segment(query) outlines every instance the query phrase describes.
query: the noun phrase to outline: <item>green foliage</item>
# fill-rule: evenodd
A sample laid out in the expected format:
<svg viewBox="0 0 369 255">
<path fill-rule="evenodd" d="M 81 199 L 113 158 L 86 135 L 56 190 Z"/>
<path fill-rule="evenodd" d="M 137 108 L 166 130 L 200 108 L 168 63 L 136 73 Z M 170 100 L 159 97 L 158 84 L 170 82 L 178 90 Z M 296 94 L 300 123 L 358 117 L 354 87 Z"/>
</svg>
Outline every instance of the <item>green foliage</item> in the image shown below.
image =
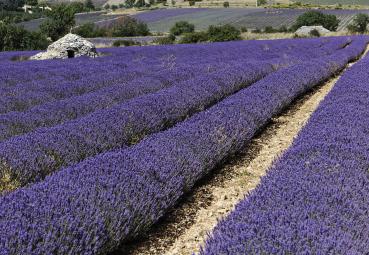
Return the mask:
<svg viewBox="0 0 369 255">
<path fill-rule="evenodd" d="M 119 18 L 113 23 L 101 28 L 92 23 L 87 23 L 79 26 L 73 29 L 73 33 L 75 33 L 83 37 L 91 38 L 98 37 L 115 37 L 138 36 L 145 36 L 150 34 L 149 30 L 146 24 L 138 21 L 131 17 L 125 16 Z"/>
<path fill-rule="evenodd" d="M 224 9 L 225 8 L 229 8 L 229 6 L 230 6 L 228 1 L 225 1 L 223 4 Z"/>
<path fill-rule="evenodd" d="M 46 37 L 42 33 L 38 32 L 30 32 L 21 27 L 10 24 L 5 24 L 0 22 L 0 38 L 2 38 L 0 41 L 0 51 L 24 50 L 38 50 L 46 49 L 49 43 Z"/>
<path fill-rule="evenodd" d="M 348 30 L 353 33 L 363 33 L 367 32 L 367 28 L 369 23 L 369 16 L 366 14 L 360 13 L 358 14 L 357 14 L 353 20 L 352 24 L 348 25 Z"/>
<path fill-rule="evenodd" d="M 104 7 L 104 9 L 108 10 L 109 8 L 110 10 L 110 5 L 109 4 L 105 4 Z"/>
<path fill-rule="evenodd" d="M 88 38 L 102 37 L 106 36 L 107 32 L 105 29 L 102 29 L 97 27 L 92 23 L 86 23 L 84 24 L 79 26 L 73 29 L 73 33 L 74 33 L 83 37 Z"/>
<path fill-rule="evenodd" d="M 80 2 L 73 2 L 68 4 L 67 4 L 70 9 L 73 13 L 80 13 L 85 12 L 85 7 L 84 3 Z"/>
<path fill-rule="evenodd" d="M 111 9 L 114 11 L 118 9 L 118 6 L 116 5 L 111 5 Z"/>
<path fill-rule="evenodd" d="M 84 5 L 86 10 L 87 9 L 88 11 L 95 10 L 95 7 L 92 1 L 93 0 L 85 0 Z"/>
<path fill-rule="evenodd" d="M 241 39 L 240 34 L 241 34 L 240 30 L 239 30 L 232 26 L 228 24 L 221 26 L 210 26 L 206 32 L 200 32 L 184 33 L 182 39 L 181 37 L 180 43 L 191 43 L 208 42 L 206 41 L 213 42 L 230 41 L 235 40 L 239 40 Z"/>
<path fill-rule="evenodd" d="M 177 21 L 174 26 L 170 29 L 170 33 L 176 36 L 180 35 L 184 33 L 189 33 L 194 32 L 195 26 L 186 21 Z"/>
<path fill-rule="evenodd" d="M 282 25 L 278 30 L 278 32 L 284 33 L 288 32 L 288 28 L 284 25 Z"/>
<path fill-rule="evenodd" d="M 137 20 L 131 17 L 123 17 L 122 19 L 118 19 L 118 22 L 114 25 L 110 34 L 114 37 L 137 36 L 146 36 L 150 34 L 149 28 L 148 28 L 147 24 Z"/>
<path fill-rule="evenodd" d="M 259 5 L 263 5 L 267 4 L 267 0 L 257 0 L 258 5 L 261 6 Z"/>
<path fill-rule="evenodd" d="M 71 5 L 60 4 L 53 7 L 52 11 L 48 13 L 48 18 L 41 24 L 40 28 L 42 32 L 48 36 L 54 41 L 67 34 L 70 30 L 75 24 L 75 16 L 76 6 Z"/>
<path fill-rule="evenodd" d="M 17 23 L 30 20 L 39 18 L 44 17 L 44 14 L 42 12 L 36 11 L 32 13 L 33 14 L 23 12 L 15 11 L 10 11 L 0 10 L 0 20 L 4 22 L 5 23 Z"/>
<path fill-rule="evenodd" d="M 267 26 L 264 28 L 264 32 L 267 33 L 274 33 L 278 31 L 271 26 Z"/>
<path fill-rule="evenodd" d="M 240 35 L 241 33 L 239 30 L 232 26 L 228 24 L 221 26 L 211 26 L 209 27 L 207 32 L 208 36 L 208 40 L 211 42 L 231 41 L 235 40 L 239 40 L 241 39 Z"/>
<path fill-rule="evenodd" d="M 38 0 L 26 0 L 25 2 L 27 5 L 36 6 L 38 5 Z"/>
<path fill-rule="evenodd" d="M 322 12 L 316 11 L 308 11 L 298 17 L 295 23 L 291 28 L 295 31 L 302 26 L 307 26 L 320 25 L 331 31 L 336 31 L 340 21 L 335 15 L 323 14 Z"/>
<path fill-rule="evenodd" d="M 248 29 L 247 28 L 243 26 L 243 27 L 240 28 L 240 31 L 243 32 L 248 32 Z"/>
<path fill-rule="evenodd" d="M 113 42 L 113 46 L 115 47 L 119 47 L 122 46 L 122 45 L 127 47 L 128 46 L 136 46 L 141 44 L 138 42 L 136 42 L 132 40 L 117 40 Z"/>
<path fill-rule="evenodd" d="M 202 31 L 203 32 L 195 32 L 183 34 L 182 38 L 181 38 L 179 43 L 195 43 L 204 42 L 208 41 L 208 35 L 207 33 Z"/>
<path fill-rule="evenodd" d="M 153 41 L 155 44 L 164 45 L 170 44 L 174 44 L 176 38 L 173 34 L 169 34 L 171 35 L 165 37 L 157 38 Z"/>
<path fill-rule="evenodd" d="M 318 30 L 314 29 L 309 32 L 310 36 L 315 37 L 320 37 L 320 34 Z"/>
<path fill-rule="evenodd" d="M 195 1 L 193 0 L 189 0 L 189 6 L 194 6 L 195 5 Z"/>
<path fill-rule="evenodd" d="M 133 8 L 134 6 L 135 0 L 126 0 L 124 6 L 127 8 Z"/>
<path fill-rule="evenodd" d="M 0 0 L 0 10 L 12 11 L 16 11 L 18 8 L 23 6 L 25 2 L 24 0 Z"/>
</svg>

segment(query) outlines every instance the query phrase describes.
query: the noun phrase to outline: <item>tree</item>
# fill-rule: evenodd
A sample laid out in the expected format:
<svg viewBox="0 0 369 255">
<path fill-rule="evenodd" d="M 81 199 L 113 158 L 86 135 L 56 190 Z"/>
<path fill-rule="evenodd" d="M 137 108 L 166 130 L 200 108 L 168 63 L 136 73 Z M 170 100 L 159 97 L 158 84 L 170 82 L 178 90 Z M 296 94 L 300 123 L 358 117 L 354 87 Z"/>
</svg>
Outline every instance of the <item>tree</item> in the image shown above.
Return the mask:
<svg viewBox="0 0 369 255">
<path fill-rule="evenodd" d="M 209 27 L 207 32 L 208 36 L 208 40 L 211 42 L 217 42 L 226 41 L 239 40 L 241 39 L 240 35 L 242 35 L 240 31 L 234 27 L 228 24 L 221 26 L 211 26 Z"/>
<path fill-rule="evenodd" d="M 85 7 L 83 3 L 81 2 L 73 2 L 69 4 L 68 5 L 69 9 L 75 14 L 76 13 L 81 13 L 85 11 Z"/>
<path fill-rule="evenodd" d="M 309 26 L 320 25 L 331 31 L 336 31 L 338 27 L 340 20 L 334 15 L 323 14 L 322 12 L 316 11 L 308 11 L 298 17 L 295 23 L 292 27 L 292 30 L 295 31 L 302 26 Z"/>
<path fill-rule="evenodd" d="M 51 38 L 54 41 L 67 34 L 70 30 L 75 24 L 75 10 L 69 6 L 64 4 L 59 4 L 54 7 L 48 14 L 48 18 L 42 23 L 40 27 L 41 31 Z"/>
<path fill-rule="evenodd" d="M 223 2 L 223 7 L 225 8 L 229 8 L 229 6 L 230 6 L 228 1 L 224 1 L 226 2 Z"/>
<path fill-rule="evenodd" d="M 201 32 L 197 32 L 187 33 L 183 34 L 183 36 L 180 41 L 179 43 L 195 43 L 204 42 L 208 41 L 208 34 L 206 32 L 202 31 Z"/>
<path fill-rule="evenodd" d="M 351 32 L 358 33 L 363 33 L 367 32 L 367 27 L 369 23 L 369 16 L 366 14 L 361 13 L 357 14 L 353 20 L 353 23 L 348 26 L 348 30 Z"/>
<path fill-rule="evenodd" d="M 148 28 L 147 24 L 139 21 L 134 18 L 126 16 L 125 16 L 118 18 L 111 26 L 106 27 L 107 29 L 111 31 L 111 36 L 115 37 L 132 36 L 146 36 L 150 34 L 149 28 Z"/>
<path fill-rule="evenodd" d="M 10 24 L 0 23 L 0 38 L 2 38 L 0 41 L 0 51 L 23 50 L 38 50 L 45 49 L 49 43 L 46 38 L 42 33 L 38 32 L 30 32 L 21 27 Z"/>
<path fill-rule="evenodd" d="M 176 36 L 180 35 L 184 33 L 190 33 L 194 31 L 195 27 L 194 25 L 189 23 L 190 22 L 184 21 L 177 21 L 174 26 L 170 29 L 170 33 Z"/>
<path fill-rule="evenodd" d="M 88 10 L 95 10 L 95 7 L 92 1 L 93 0 L 86 0 L 84 4 L 85 8 Z"/>
</svg>

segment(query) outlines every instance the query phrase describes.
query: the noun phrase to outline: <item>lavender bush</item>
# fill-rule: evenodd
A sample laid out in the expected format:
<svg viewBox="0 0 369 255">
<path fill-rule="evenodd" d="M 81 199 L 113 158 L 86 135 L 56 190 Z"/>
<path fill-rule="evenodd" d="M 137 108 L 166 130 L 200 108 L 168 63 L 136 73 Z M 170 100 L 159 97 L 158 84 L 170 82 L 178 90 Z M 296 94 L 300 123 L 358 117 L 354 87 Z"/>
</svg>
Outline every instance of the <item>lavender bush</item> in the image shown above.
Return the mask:
<svg viewBox="0 0 369 255">
<path fill-rule="evenodd" d="M 316 111 L 295 140 L 292 147 L 277 161 L 255 190 L 236 206 L 236 209 L 215 228 L 201 253 L 202 255 L 223 254 L 366 254 L 369 250 L 369 175 L 368 168 L 369 162 L 367 133 L 369 120 L 367 98 L 369 91 L 367 84 L 369 77 L 368 71 L 369 57 L 367 56 L 344 74 Z"/>
<path fill-rule="evenodd" d="M 113 151 L 87 160 L 75 166 L 64 169 L 48 177 L 44 181 L 0 197 L 0 254 L 103 254 L 145 231 L 161 217 L 186 191 L 190 190 L 194 183 L 227 157 L 243 146 L 271 117 L 279 112 L 297 97 L 343 68 L 348 61 L 358 56 L 363 50 L 367 42 L 363 40 L 355 40 L 351 45 L 333 55 L 283 69 L 270 75 L 251 86 L 231 96 L 207 110 L 195 115 L 171 129 L 152 135 L 132 148 Z"/>
</svg>

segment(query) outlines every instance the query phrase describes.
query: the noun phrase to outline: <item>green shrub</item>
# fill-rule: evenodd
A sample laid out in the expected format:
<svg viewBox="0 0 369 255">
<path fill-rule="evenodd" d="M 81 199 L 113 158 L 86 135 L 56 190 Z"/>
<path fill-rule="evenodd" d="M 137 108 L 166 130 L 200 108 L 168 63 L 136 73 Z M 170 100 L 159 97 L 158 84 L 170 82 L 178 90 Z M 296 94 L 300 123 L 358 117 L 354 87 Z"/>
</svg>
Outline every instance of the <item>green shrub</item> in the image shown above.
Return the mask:
<svg viewBox="0 0 369 255">
<path fill-rule="evenodd" d="M 85 0 L 84 4 L 85 8 L 86 9 L 90 11 L 93 10 L 95 10 L 95 7 L 92 1 L 93 0 Z"/>
<path fill-rule="evenodd" d="M 177 21 L 174 26 L 170 29 L 170 33 L 176 36 L 180 35 L 184 33 L 189 33 L 194 32 L 195 26 L 186 21 Z"/>
<path fill-rule="evenodd" d="M 241 32 L 236 28 L 228 24 L 221 26 L 210 26 L 207 31 L 208 36 L 208 40 L 211 42 L 231 41 L 236 40 L 240 40 L 241 38 L 240 36 Z"/>
<path fill-rule="evenodd" d="M 207 33 L 202 31 L 203 32 L 195 32 L 183 34 L 182 38 L 180 39 L 179 43 L 195 43 L 204 42 L 208 41 L 208 37 Z"/>
<path fill-rule="evenodd" d="M 174 35 L 171 34 L 171 35 L 165 37 L 157 38 L 153 41 L 155 44 L 164 45 L 170 44 L 174 44 L 175 40 L 176 39 Z"/>
<path fill-rule="evenodd" d="M 240 28 L 240 31 L 243 32 L 248 32 L 248 29 L 247 28 L 243 26 L 243 27 Z"/>
<path fill-rule="evenodd" d="M 223 7 L 225 8 L 229 8 L 230 5 L 228 1 L 227 1 L 223 3 Z"/>
<path fill-rule="evenodd" d="M 193 0 L 189 0 L 189 6 L 194 6 L 195 5 L 195 1 Z"/>
<path fill-rule="evenodd" d="M 117 37 L 136 36 L 145 36 L 150 35 L 150 32 L 148 27 L 147 24 L 137 20 L 134 18 L 126 16 L 124 16 L 119 18 L 107 29 L 111 32 L 107 32 L 109 36 Z"/>
<path fill-rule="evenodd" d="M 267 33 L 274 33 L 278 31 L 276 30 L 271 26 L 267 26 L 264 28 L 264 32 Z"/>
<path fill-rule="evenodd" d="M 111 5 L 111 9 L 114 11 L 118 9 L 118 6 L 116 5 Z"/>
<path fill-rule="evenodd" d="M 353 33 L 363 33 L 367 32 L 367 27 L 369 23 L 369 16 L 366 14 L 360 13 L 358 14 L 357 14 L 353 20 L 352 24 L 348 25 L 348 30 Z"/>
<path fill-rule="evenodd" d="M 288 32 L 288 28 L 284 25 L 282 26 L 278 29 L 278 32 L 284 33 Z"/>
<path fill-rule="evenodd" d="M 331 31 L 336 31 L 338 27 L 340 20 L 339 21 L 335 15 L 322 14 L 324 13 L 317 11 L 308 11 L 298 17 L 295 23 L 292 27 L 293 31 L 295 31 L 302 26 L 307 26 L 320 25 Z"/>
<path fill-rule="evenodd" d="M 86 23 L 84 24 L 79 26 L 73 29 L 73 33 L 74 33 L 83 37 L 88 38 L 102 37 L 106 36 L 107 32 L 105 29 L 102 29 L 97 27 L 92 23 Z"/>
</svg>

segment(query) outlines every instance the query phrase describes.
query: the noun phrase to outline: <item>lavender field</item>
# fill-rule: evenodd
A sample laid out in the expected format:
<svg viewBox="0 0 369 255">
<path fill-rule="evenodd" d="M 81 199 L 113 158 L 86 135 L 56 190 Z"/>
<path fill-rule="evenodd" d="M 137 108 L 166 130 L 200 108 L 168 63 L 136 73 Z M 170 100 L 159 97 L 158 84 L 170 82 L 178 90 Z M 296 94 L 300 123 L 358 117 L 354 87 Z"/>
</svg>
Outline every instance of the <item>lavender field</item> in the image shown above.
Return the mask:
<svg viewBox="0 0 369 255">
<path fill-rule="evenodd" d="M 354 36 L 264 41 L 240 41 L 219 43 L 98 49 L 104 56 L 92 59 L 83 57 L 63 60 L 13 61 L 15 57 L 32 55 L 36 52 L 0 52 L 0 225 L 0 255 L 31 254 L 188 254 L 183 250 L 166 253 L 162 250 L 139 252 L 137 243 L 163 223 L 163 218 L 168 217 L 201 182 L 245 148 L 279 115 L 299 99 L 344 70 L 342 77 L 286 153 L 267 174 L 255 191 L 245 198 L 228 217 L 218 223 L 201 250 L 201 254 L 308 254 L 312 253 L 333 254 L 364 254 L 368 250 L 369 222 L 368 158 L 365 153 L 367 92 L 365 92 L 367 57 L 344 72 L 347 65 L 361 57 L 369 41 L 367 36 Z"/>
<path fill-rule="evenodd" d="M 195 25 L 198 30 L 205 30 L 208 26 L 213 25 L 231 24 L 239 28 L 244 27 L 251 29 L 257 28 L 262 29 L 269 25 L 275 28 L 283 26 L 290 27 L 295 21 L 297 17 L 307 11 L 302 9 L 286 9 L 240 8 L 196 8 L 188 9 L 183 8 L 179 9 L 172 9 L 156 10 L 148 12 L 136 14 L 135 17 L 145 22 L 147 22 L 151 31 L 167 32 L 178 20 L 184 20 L 190 22 Z M 336 15 L 341 21 L 338 28 L 339 31 L 345 29 L 357 13 L 369 13 L 369 10 L 321 10 L 323 13 Z"/>
</svg>

